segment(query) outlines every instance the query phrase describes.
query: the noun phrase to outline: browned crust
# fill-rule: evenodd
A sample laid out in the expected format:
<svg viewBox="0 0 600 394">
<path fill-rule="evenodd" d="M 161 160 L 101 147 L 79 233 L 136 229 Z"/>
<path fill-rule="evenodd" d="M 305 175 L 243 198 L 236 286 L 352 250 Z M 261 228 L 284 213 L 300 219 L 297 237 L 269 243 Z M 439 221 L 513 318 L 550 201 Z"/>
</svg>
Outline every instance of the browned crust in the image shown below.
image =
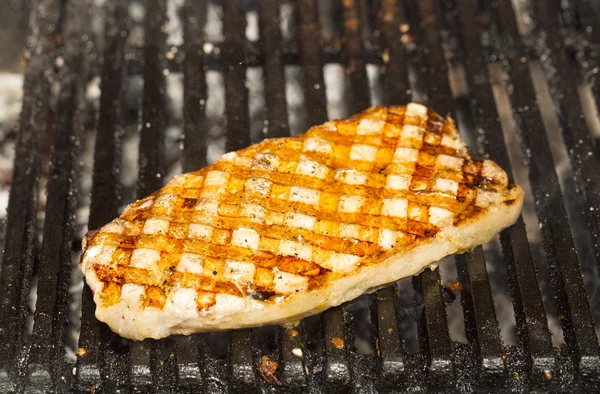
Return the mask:
<svg viewBox="0 0 600 394">
<path fill-rule="evenodd" d="M 128 207 L 118 221 L 123 230 L 121 234 L 99 230 L 88 231 L 83 242 L 84 251 L 97 244 L 115 248 L 109 265 L 95 264 L 92 268 L 101 282 L 105 283 L 100 296 L 107 307 L 119 302 L 122 284 L 144 285 L 143 308 L 162 308 L 171 289 L 175 287 L 193 288 L 198 291 L 197 304 L 199 310 L 210 308 L 215 302 L 214 295 L 219 293 L 243 296 L 247 293 L 260 295 L 264 301 L 280 295 L 274 289 L 272 269 L 308 277 L 308 291 L 320 288 L 339 275 L 316 262 L 293 256 L 283 256 L 267 249 L 281 240 L 298 240 L 327 254 L 331 252 L 346 253 L 361 257 L 357 270 L 385 260 L 394 255 L 411 249 L 437 234 L 439 229 L 428 221 L 427 211 L 431 205 L 454 212 L 454 227 L 486 214 L 486 209 L 475 205 L 476 192 L 480 189 L 501 193 L 509 189 L 500 178 L 482 176 L 482 161 L 473 161 L 466 147 L 457 148 L 441 145 L 445 137 L 459 138 L 452 118 L 443 118 L 429 109 L 427 120 L 405 116 L 405 107 L 375 107 L 348 119 L 314 127 L 303 135 L 286 139 L 268 140 L 237 152 L 237 157 L 252 160 L 257 154 L 267 152 L 277 155 L 283 166 L 276 171 L 268 170 L 274 163 L 263 157 L 255 163 L 259 168 L 240 167 L 224 160 L 187 175 L 183 186 L 173 183 Z M 241 209 L 246 203 L 258 204 L 275 217 L 290 211 L 316 218 L 319 231 L 255 221 L 241 216 Z M 367 174 L 363 185 L 347 184 L 334 181 L 332 171 L 323 179 L 292 173 L 301 156 L 333 169 L 351 168 Z M 194 208 L 203 200 L 201 192 L 213 190 L 201 182 L 209 171 L 225 171 L 230 177 L 221 198 L 217 216 L 210 216 Z M 398 145 L 400 131 L 405 123 L 424 127 L 423 140 L 414 142 L 418 155 L 415 163 L 393 163 L 392 158 Z M 253 263 L 257 269 L 252 281 L 235 282 L 224 278 L 224 266 L 226 259 Z M 160 251 L 160 258 L 155 269 L 149 270 L 129 266 L 132 251 L 142 248 Z M 231 245 L 231 231 L 243 226 L 261 235 L 259 250 Z M 289 201 L 282 197 L 291 185 L 318 190 L 321 196 L 319 206 L 297 201 Z M 380 214 L 383 198 L 405 198 L 408 203 L 408 217 L 401 219 Z M 178 272 L 175 267 L 184 252 L 204 256 L 203 273 Z M 359 213 L 346 213 L 335 210 L 340 195 L 361 196 L 366 200 Z M 391 249 L 384 249 L 377 242 L 377 232 L 382 228 L 402 232 L 406 236 Z M 362 231 L 359 239 L 342 238 L 326 231 L 340 222 L 358 226 Z M 349 159 L 349 152 L 355 144 L 377 146 L 375 161 Z M 248 178 L 263 178 L 273 183 L 267 197 L 244 189 L 244 183 Z M 326 154 L 298 149 L 309 138 L 320 138 L 332 143 L 332 153 Z M 357 125 L 366 118 L 386 121 L 380 133 L 357 136 Z M 391 190 L 386 187 L 386 176 L 392 174 L 411 174 L 409 190 Z M 187 227 L 189 223 L 210 225 L 213 231 L 209 240 L 189 239 Z M 143 226 L 149 218 L 168 220 L 168 230 L 163 234 L 142 234 Z M 432 187 L 439 177 L 459 183 L 455 195 L 441 193 Z M 460 171 L 440 167 L 436 162 L 438 155 L 448 155 L 464 161 Z M 176 196 L 170 206 L 144 205 L 168 194 Z M 505 199 L 504 204 L 511 205 L 515 200 Z"/>
</svg>

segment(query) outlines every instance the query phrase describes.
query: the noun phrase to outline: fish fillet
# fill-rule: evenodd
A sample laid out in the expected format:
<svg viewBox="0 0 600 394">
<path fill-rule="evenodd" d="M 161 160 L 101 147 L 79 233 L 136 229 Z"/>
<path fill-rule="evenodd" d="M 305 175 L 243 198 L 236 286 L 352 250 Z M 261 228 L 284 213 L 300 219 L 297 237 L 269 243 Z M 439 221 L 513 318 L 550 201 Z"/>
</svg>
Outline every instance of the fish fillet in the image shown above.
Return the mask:
<svg viewBox="0 0 600 394">
<path fill-rule="evenodd" d="M 85 236 L 81 268 L 97 303 L 96 317 L 121 336 L 137 340 L 204 331 L 233 329 L 294 321 L 355 298 L 378 287 L 437 265 L 444 256 L 464 251 L 486 242 L 496 233 L 515 222 L 522 208 L 523 190 L 517 185 L 509 185 L 506 173 L 493 161 L 472 159 L 451 118 L 444 118 L 422 105 L 412 103 L 401 107 L 374 107 L 348 119 L 325 123 L 295 137 L 267 140 L 237 152 L 228 153 L 207 168 L 174 177 L 164 188 L 126 207 L 120 217 Z"/>
</svg>

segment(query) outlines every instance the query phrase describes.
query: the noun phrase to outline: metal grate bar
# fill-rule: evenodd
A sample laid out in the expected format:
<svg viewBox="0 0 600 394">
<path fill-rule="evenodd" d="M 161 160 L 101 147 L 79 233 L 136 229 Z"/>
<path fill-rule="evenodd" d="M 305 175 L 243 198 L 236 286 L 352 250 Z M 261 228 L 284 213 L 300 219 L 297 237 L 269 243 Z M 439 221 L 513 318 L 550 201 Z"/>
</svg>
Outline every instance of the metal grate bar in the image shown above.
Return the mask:
<svg viewBox="0 0 600 394">
<path fill-rule="evenodd" d="M 367 338 L 379 356 L 377 360 L 380 373 L 384 375 L 384 382 L 376 382 L 376 384 L 389 387 L 396 386 L 404 369 L 404 356 L 399 334 L 399 330 L 395 308 L 393 287 L 379 291 L 376 296 L 363 296 L 371 305 L 371 321 L 374 333 Z M 343 2 L 343 14 L 344 36 L 348 37 L 344 46 L 344 51 L 346 59 L 346 73 L 349 79 L 350 91 L 349 107 L 352 112 L 358 112 L 370 106 L 369 85 L 366 70 L 362 29 L 362 25 L 365 19 L 365 15 L 360 15 L 363 3 L 351 2 Z M 353 373 L 355 382 L 360 374 L 371 374 L 375 368 L 373 356 L 354 353 L 352 359 L 356 360 L 349 364 L 357 371 Z M 355 310 L 352 321 L 351 333 L 354 337 L 360 328 L 360 321 L 364 318 Z"/>
<path fill-rule="evenodd" d="M 95 387 L 101 379 L 100 368 L 99 364 L 100 356 L 99 342 L 100 334 L 100 323 L 94 320 L 90 321 L 85 320 L 86 317 L 92 318 L 94 309 L 93 296 L 92 291 L 84 287 L 82 298 L 82 315 L 81 332 L 79 342 L 79 347 L 85 349 L 86 353 L 85 358 L 78 358 L 76 365 L 76 381 L 77 389 L 82 390 L 89 390 L 90 387 Z"/>
<path fill-rule="evenodd" d="M 555 27 L 560 26 L 560 7 L 554 2 L 541 4 L 536 2 L 536 21 L 545 34 L 539 40 L 545 44 L 544 53 L 540 57 L 541 63 L 544 68 L 546 80 L 550 88 L 555 107 L 562 116 L 558 117 L 573 170 L 576 184 L 585 202 L 583 216 L 587 221 L 587 228 L 592 239 L 598 239 L 600 235 L 600 177 L 598 156 L 594 154 L 595 150 L 594 142 L 586 123 L 576 87 L 572 80 L 577 71 L 561 44 L 562 41 L 559 30 Z M 596 258 L 596 262 L 600 265 L 600 244 L 596 242 L 592 245 Z"/>
<path fill-rule="evenodd" d="M 145 35 L 144 44 L 144 67 L 143 76 L 144 82 L 142 104 L 141 126 L 138 163 L 139 169 L 139 174 L 137 182 L 137 197 L 141 198 L 159 189 L 163 185 L 164 165 L 164 132 L 167 122 L 165 109 L 166 105 L 166 84 L 163 72 L 165 68 L 165 47 L 166 35 L 163 29 L 166 22 L 166 0 L 148 0 L 144 26 Z"/>
<path fill-rule="evenodd" d="M 43 240 L 40 258 L 38 287 L 27 384 L 31 388 L 60 392 L 64 390 L 67 382 L 59 377 L 71 376 L 64 359 L 69 300 L 68 288 L 71 276 L 72 248 L 77 190 L 75 175 L 77 167 L 78 149 L 83 131 L 82 107 L 84 100 L 84 87 L 88 69 L 84 50 L 88 43 L 82 30 L 86 28 L 89 1 L 83 1 L 68 4 L 66 8 L 66 22 L 64 36 L 64 66 L 60 71 L 61 90 L 56 107 L 56 116 L 57 122 L 51 163 Z M 57 226 L 63 230 L 57 232 Z"/>
<path fill-rule="evenodd" d="M 251 144 L 249 131 L 250 127 L 248 109 L 248 93 L 245 84 L 246 71 L 244 42 L 246 42 L 245 33 L 246 24 L 244 2 L 228 0 L 223 2 L 223 28 L 225 39 L 223 50 L 223 56 L 225 64 L 225 90 L 226 142 L 226 151 L 238 150 Z M 236 330 L 231 332 L 231 368 L 232 390 L 242 392 L 256 389 L 256 379 L 254 369 L 252 342 L 252 330 Z"/>
<path fill-rule="evenodd" d="M 151 356 L 154 350 L 154 342 L 151 340 L 146 340 L 142 341 L 135 341 L 131 342 L 130 351 L 129 369 L 130 379 L 133 387 L 140 391 L 147 391 L 151 390 L 153 382 L 151 366 Z"/>
<path fill-rule="evenodd" d="M 108 5 L 105 38 L 104 65 L 102 69 L 101 83 L 100 110 L 96 140 L 94 162 L 94 171 L 89 223 L 90 230 L 99 228 L 116 216 L 120 200 L 118 171 L 120 165 L 119 160 L 120 148 L 119 144 L 122 127 L 121 104 L 124 64 L 124 48 L 128 30 L 127 4 L 123 0 Z M 79 346 L 86 350 L 86 356 L 77 360 L 77 389 L 88 390 L 92 387 L 96 387 L 101 380 L 105 390 L 113 390 L 128 384 L 122 366 L 127 364 L 127 345 L 94 317 L 95 306 L 91 290 L 85 286 L 82 298 L 82 319 Z"/>
<path fill-rule="evenodd" d="M 306 369 L 303 362 L 304 358 L 304 336 L 302 330 L 302 324 L 289 329 L 280 328 L 283 367 L 281 374 L 281 382 L 288 392 L 305 392 L 307 388 L 307 384 Z"/>
<path fill-rule="evenodd" d="M 395 389 L 407 384 L 403 381 L 406 379 L 405 351 L 400 334 L 400 327 L 396 310 L 396 289 L 394 285 L 377 292 L 377 302 L 374 322 L 377 326 L 378 336 L 378 350 L 380 354 L 380 369 L 381 379 L 379 386 L 382 390 Z M 384 50 L 388 57 L 384 62 L 383 83 L 390 88 L 384 93 L 383 102 L 386 105 L 402 104 L 410 102 L 410 87 L 408 79 L 408 71 L 406 67 L 404 49 L 401 41 L 397 39 L 399 30 L 403 25 L 405 18 L 403 6 L 399 6 L 397 0 L 384 0 L 379 14 L 380 22 L 380 27 L 383 32 L 383 42 Z"/>
<path fill-rule="evenodd" d="M 585 72 L 587 80 L 591 88 L 596 102 L 600 102 L 600 82 L 598 79 L 598 67 L 600 64 L 600 24 L 598 14 L 589 0 L 572 0 L 575 4 L 575 8 L 581 29 L 583 33 L 588 39 L 587 46 L 583 46 L 584 40 L 579 40 L 575 43 L 578 54 L 579 62 Z"/>
<path fill-rule="evenodd" d="M 500 235 L 504 257 L 507 264 L 508 278 L 513 300 L 516 323 L 516 331 L 521 345 L 528 355 L 525 361 L 533 384 L 540 384 L 544 386 L 550 383 L 545 377 L 553 375 L 557 367 L 553 355 L 553 350 L 545 313 L 538 285 L 535 269 L 526 236 L 525 226 L 522 217 L 509 231 L 505 231 Z"/>
<path fill-rule="evenodd" d="M 203 377 L 204 393 L 229 393 L 230 389 L 230 379 L 231 370 L 228 359 L 231 351 L 231 332 L 212 332 L 199 334 L 201 344 L 199 353 L 201 356 L 202 367 L 204 372 Z M 222 347 L 226 347 L 224 352 Z"/>
<path fill-rule="evenodd" d="M 224 72 L 225 94 L 226 136 L 227 137 L 225 149 L 228 152 L 245 148 L 251 144 L 250 135 L 250 125 L 248 111 L 248 92 L 245 83 L 246 74 L 245 53 L 244 44 L 246 40 L 245 33 L 246 23 L 244 2 L 232 0 L 225 0 L 223 4 L 223 31 L 226 38 L 222 49 L 225 68 Z"/>
<path fill-rule="evenodd" d="M 31 56 L 24 81 L 24 99 L 19 122 L 20 126 L 16 148 L 13 172 L 13 178 L 20 180 L 14 183 L 10 190 L 6 222 L 6 229 L 0 279 L 0 362 L 0 391 L 8 391 L 15 390 L 18 379 L 19 360 L 21 355 L 25 322 L 28 312 L 28 303 L 29 282 L 34 260 L 33 250 L 37 204 L 37 193 L 40 170 L 40 152 L 48 129 L 50 89 L 49 73 L 54 55 L 54 39 L 58 26 L 62 2 L 47 0 L 37 5 L 46 12 L 37 12 L 34 22 L 40 27 L 31 31 L 29 41 L 29 52 L 40 56 Z"/>
<path fill-rule="evenodd" d="M 184 30 L 184 47 L 185 53 L 184 68 L 183 135 L 182 172 L 194 171 L 207 165 L 207 147 L 208 126 L 206 116 L 207 87 L 204 67 L 203 50 L 204 34 L 203 30 L 206 20 L 206 2 L 200 2 L 192 0 L 186 0 L 184 6 L 183 26 Z M 199 391 L 202 381 L 202 376 L 199 351 L 201 347 L 202 334 L 174 338 L 177 357 L 177 376 L 180 388 L 193 392 Z M 206 353 L 203 357 L 211 357 Z"/>
<path fill-rule="evenodd" d="M 317 5 L 315 0 L 300 0 L 297 8 L 300 28 L 299 29 L 299 44 L 300 62 L 302 66 L 303 74 L 303 89 L 306 112 L 306 117 L 308 120 L 308 126 L 321 124 L 327 121 L 327 104 L 323 72 L 322 47 L 317 12 Z"/>
<path fill-rule="evenodd" d="M 420 19 L 420 24 L 421 34 L 417 34 L 418 44 L 426 49 L 427 57 L 426 61 L 428 77 L 427 81 L 429 84 L 427 92 L 428 96 L 428 101 L 436 111 L 443 116 L 449 115 L 456 119 L 455 106 L 454 101 L 448 79 L 448 69 L 441 44 L 442 40 L 440 33 L 440 15 L 438 15 L 438 10 L 433 0 L 417 1 L 418 12 Z"/>
<path fill-rule="evenodd" d="M 149 0 L 146 5 L 146 16 L 144 22 L 145 37 L 144 42 L 144 65 L 143 76 L 144 80 L 139 151 L 139 173 L 137 183 L 137 197 L 141 198 L 153 192 L 162 186 L 162 175 L 164 171 L 163 157 L 164 153 L 164 130 L 166 123 L 164 112 L 166 102 L 165 83 L 163 72 L 165 60 L 165 33 L 161 30 L 166 21 L 166 0 Z M 151 340 L 132 341 L 130 345 L 130 378 L 134 386 L 140 390 L 150 390 L 153 385 L 157 385 L 157 381 L 161 375 L 156 373 L 152 355 L 157 352 L 158 342 Z"/>
<path fill-rule="evenodd" d="M 252 379 L 258 371 L 256 381 L 257 391 L 260 392 L 271 390 L 277 385 L 281 385 L 282 366 L 282 344 L 281 331 L 282 327 L 274 325 L 256 327 L 252 331 L 252 340 L 255 372 L 250 370 L 248 374 L 252 373 Z M 277 363 L 277 369 L 273 372 L 273 363 Z"/>
<path fill-rule="evenodd" d="M 266 119 L 265 120 L 267 128 L 266 137 L 273 138 L 289 136 L 285 82 L 282 34 L 280 24 L 279 3 L 275 1 L 257 3 L 259 18 L 260 41 L 265 57 L 263 68 L 263 78 L 265 89 Z M 294 330 L 287 331 L 281 328 L 259 328 L 254 330 L 255 343 L 264 342 L 272 346 L 274 342 L 280 342 L 276 361 L 281 363 L 280 381 L 291 390 L 299 390 L 306 386 L 306 378 L 302 358 L 294 354 L 293 350 L 302 352 L 303 345 L 302 341 L 301 326 L 297 326 Z M 262 359 L 258 358 L 257 362 L 260 366 Z M 279 337 L 280 341 L 276 340 L 275 336 Z"/>
<path fill-rule="evenodd" d="M 256 330 L 250 329 L 239 329 L 231 331 L 231 357 L 232 367 L 231 371 L 232 387 L 232 391 L 238 393 L 244 393 L 256 391 L 257 387 L 256 376 L 253 357 L 253 337 Z"/>
<path fill-rule="evenodd" d="M 374 313 L 372 313 L 372 319 L 378 334 L 378 341 L 376 350 L 379 354 L 380 361 L 378 373 L 382 376 L 377 383 L 378 388 L 383 390 L 398 389 L 401 385 L 405 385 L 406 374 L 405 353 L 400 334 L 400 329 L 396 312 L 396 290 L 395 286 L 390 286 L 384 289 L 380 290 L 376 293 L 377 300 Z"/>
<path fill-rule="evenodd" d="M 401 39 L 398 39 L 399 34 L 404 34 L 408 32 L 408 26 L 403 6 L 398 6 L 398 0 L 383 0 L 380 15 L 380 22 L 383 38 L 384 55 L 383 56 L 383 73 L 382 77 L 383 83 L 386 87 L 383 100 L 388 105 L 401 105 L 411 101 L 411 93 L 408 76 L 406 53 Z"/>
<path fill-rule="evenodd" d="M 323 73 L 322 44 L 317 8 L 317 2 L 313 0 L 300 0 L 297 8 L 300 27 L 299 36 L 300 60 L 303 72 L 303 90 L 308 126 L 323 123 L 328 120 L 327 111 L 327 103 Z M 318 319 L 323 332 L 322 336 L 324 355 L 324 376 L 327 387 L 332 390 L 348 391 L 351 383 L 350 372 L 346 352 L 344 312 L 340 306 L 326 311 Z M 317 351 L 311 359 L 309 366 L 313 372 L 311 382 L 318 384 L 319 380 L 314 379 L 315 371 L 320 365 L 322 353 Z M 313 319 L 312 323 L 317 323 Z"/>
<path fill-rule="evenodd" d="M 279 2 L 275 1 L 257 2 L 259 18 L 260 40 L 263 50 L 266 55 L 263 67 L 263 78 L 265 89 L 265 97 L 267 130 L 266 137 L 284 137 L 290 134 L 288 123 L 283 56 L 283 43 L 280 23 Z M 275 331 L 280 339 L 279 360 L 281 364 L 280 381 L 288 390 L 298 392 L 306 388 L 306 377 L 303 362 L 303 341 L 302 328 L 300 324 L 292 330 L 279 328 Z M 273 335 L 274 331 L 257 329 L 254 334 L 259 339 L 275 342 Z M 257 360 L 260 364 L 263 360 Z"/>
<path fill-rule="evenodd" d="M 528 365 L 532 364 L 536 375 L 541 376 L 544 371 L 554 372 L 554 362 L 551 341 L 535 271 L 522 218 L 512 227 L 504 231 L 501 235 L 505 259 L 509 270 L 509 278 L 517 322 L 517 333 L 529 354 Z M 461 36 L 459 42 L 464 52 L 463 62 L 471 94 L 471 103 L 477 128 L 485 138 L 481 145 L 485 153 L 489 153 L 491 159 L 495 161 L 510 174 L 510 163 L 501 125 L 498 121 L 498 115 L 489 78 L 485 52 L 480 41 L 481 32 L 486 29 L 482 22 L 485 18 L 478 11 L 472 0 L 466 0 L 459 3 L 459 9 Z M 524 322 L 541 322 L 541 324 L 528 324 Z"/>
<path fill-rule="evenodd" d="M 259 17 L 260 37 L 260 41 L 265 57 L 263 67 L 263 76 L 265 91 L 265 97 L 267 130 L 266 137 L 271 138 L 284 137 L 289 136 L 286 95 L 285 90 L 285 79 L 283 57 L 282 34 L 280 26 L 279 5 L 278 1 L 275 0 L 271 1 L 261 1 L 257 2 Z"/>
<path fill-rule="evenodd" d="M 429 357 L 429 376 L 434 384 L 453 387 L 455 374 L 452 356 L 452 349 L 446 319 L 446 312 L 440 284 L 441 280 L 439 270 L 434 271 L 426 270 L 418 276 L 418 287 L 423 291 L 424 299 L 424 306 L 422 326 L 419 333 L 420 339 Z M 422 31 L 417 35 L 418 45 L 428 50 L 428 103 L 437 111 L 442 114 L 454 114 L 453 99 L 447 77 L 448 72 L 442 49 L 440 44 L 441 40 L 436 24 L 439 17 L 437 10 L 432 1 L 418 1 L 418 11 L 421 22 L 419 27 Z"/>
<path fill-rule="evenodd" d="M 3 53 L 0 59 L 0 68 L 4 71 L 14 71 L 21 70 L 22 51 L 25 46 L 28 33 L 28 22 L 30 22 L 30 17 L 32 4 L 29 0 L 28 2 L 0 2 L 0 26 L 2 26 L 2 38 L 1 40 Z M 36 1 L 33 6 L 37 5 Z"/>
<path fill-rule="evenodd" d="M 339 392 L 349 392 L 351 385 L 351 378 L 347 355 L 347 346 L 345 334 L 345 321 L 343 307 L 336 307 L 325 311 L 322 317 L 324 334 L 324 346 L 326 358 L 325 373 L 326 384 L 329 390 Z"/>
<path fill-rule="evenodd" d="M 324 123 L 328 120 L 326 94 L 323 71 L 322 43 L 317 10 L 317 2 L 313 0 L 299 0 L 296 6 L 299 29 L 298 37 L 299 47 L 299 57 L 303 75 L 303 89 L 305 113 L 308 126 Z M 314 343 L 308 344 L 304 350 L 306 367 L 310 372 L 307 380 L 310 387 L 321 386 L 321 382 L 318 378 L 322 376 L 316 369 L 320 369 L 323 362 L 325 363 L 325 376 L 330 368 L 333 362 L 338 362 L 345 374 L 349 371 L 343 357 L 336 360 L 334 355 L 327 352 L 323 354 L 322 349 L 326 349 L 328 342 L 326 338 L 325 315 L 304 319 L 301 325 L 304 331 L 309 326 L 313 330 L 318 327 L 318 333 L 312 333 Z M 349 381 L 349 375 L 345 375 L 342 380 Z M 329 340 L 336 336 L 330 335 Z"/>
<path fill-rule="evenodd" d="M 583 373 L 589 373 L 593 371 L 587 362 L 594 360 L 597 365 L 600 351 L 598 346 L 583 280 L 575 248 L 568 224 L 568 219 L 548 142 L 538 107 L 533 105 L 536 101 L 534 88 L 530 78 L 528 65 L 520 60 L 524 58 L 524 51 L 520 44 L 513 8 L 511 2 L 502 0 L 499 4 L 498 14 L 501 36 L 509 52 L 515 56 L 508 56 L 508 68 L 512 81 L 519 84 L 518 93 L 514 92 L 510 96 L 518 123 L 522 148 L 528 156 L 528 169 L 536 203 L 535 208 L 540 219 L 542 236 L 559 302 L 559 308 L 565 319 L 562 320 L 567 342 L 577 358 L 576 362 Z M 577 320 L 576 328 L 572 323 Z M 583 349 L 589 344 L 594 346 Z M 578 353 L 585 357 L 578 358 Z"/>
<path fill-rule="evenodd" d="M 170 393 L 174 394 L 179 392 L 177 381 L 178 372 L 177 357 L 175 353 L 176 338 L 166 338 L 155 342 L 155 351 L 153 354 L 152 360 L 153 388 L 154 392 L 165 393 Z"/>
<path fill-rule="evenodd" d="M 428 82 L 429 78 L 429 73 L 425 56 L 425 48 L 417 44 L 424 41 L 423 35 L 423 31 L 420 27 L 421 22 L 416 0 L 402 0 L 400 3 L 400 15 L 405 15 L 407 32 L 404 36 L 405 50 L 407 55 L 409 74 L 409 80 L 411 88 L 411 92 L 410 101 L 414 102 L 423 103 L 429 86 Z"/>
<path fill-rule="evenodd" d="M 437 387 L 441 386 L 448 387 L 452 387 L 454 383 L 454 367 L 452 361 L 452 356 L 450 341 L 446 321 L 446 313 L 440 285 L 441 279 L 437 268 L 435 271 L 426 270 L 413 280 L 413 285 L 415 289 L 415 294 L 422 294 L 424 304 L 422 317 L 419 323 L 419 338 L 421 346 L 421 352 L 428 357 L 428 369 L 429 383 Z"/>
<path fill-rule="evenodd" d="M 491 158 L 511 175 L 511 166 L 496 106 L 490 81 L 486 57 L 487 53 L 481 44 L 481 33 L 486 27 L 481 23 L 485 16 L 480 14 L 474 0 L 458 0 L 458 6 L 460 33 L 458 43 L 461 47 L 464 57 L 462 63 L 465 69 L 465 76 L 470 89 L 470 99 L 477 130 L 485 136 L 480 143 L 482 153 L 489 154 Z"/>
<path fill-rule="evenodd" d="M 175 352 L 177 360 L 177 376 L 178 388 L 187 392 L 201 392 L 202 382 L 202 374 L 199 362 L 199 351 L 200 345 L 199 343 L 200 335 L 189 335 L 187 336 L 177 336 L 173 339 L 175 346 Z"/>
<path fill-rule="evenodd" d="M 345 61 L 345 72 L 348 79 L 348 86 L 349 96 L 346 102 L 351 113 L 357 113 L 369 107 L 371 102 L 370 95 L 369 81 L 367 76 L 364 52 L 363 33 L 363 27 L 365 23 L 365 16 L 363 11 L 364 2 L 360 0 L 341 1 L 342 20 L 341 35 L 345 38 L 343 46 Z M 373 330 L 373 319 L 377 319 L 377 315 L 372 315 L 370 306 L 378 302 L 374 295 L 362 295 L 354 305 L 362 305 L 351 309 L 348 304 L 344 309 L 350 318 L 350 324 L 346 339 L 348 348 L 346 354 L 349 358 L 350 373 L 354 385 L 366 389 L 371 383 L 372 375 L 375 371 L 377 360 L 375 354 L 363 354 L 357 350 L 356 343 L 357 335 L 362 335 L 360 339 L 366 341 L 370 347 L 376 351 L 377 343 Z M 364 320 L 370 317 L 371 321 L 371 329 L 366 331 Z M 393 303 L 390 319 L 396 319 Z"/>
<path fill-rule="evenodd" d="M 369 82 L 366 71 L 362 30 L 361 18 L 358 0 L 346 0 L 342 2 L 343 7 L 342 11 L 343 15 L 343 29 L 342 34 L 345 38 L 344 43 L 344 53 L 346 65 L 346 72 L 349 82 L 349 90 L 350 96 L 348 100 L 347 99 L 349 112 L 353 114 L 370 107 L 369 86 Z"/>
<path fill-rule="evenodd" d="M 461 299 L 465 317 L 465 328 L 468 340 L 476 345 L 476 349 L 480 371 L 477 381 L 480 381 L 490 387 L 496 386 L 506 374 L 505 364 L 502 355 L 501 343 L 491 291 L 488 279 L 483 250 L 480 246 L 455 259 L 460 280 L 464 288 Z M 448 3 L 440 1 L 439 5 L 446 14 L 454 15 L 454 7 L 449 7 Z M 454 17 L 447 27 L 456 34 L 456 24 Z M 440 45 L 436 62 L 443 61 L 442 49 Z M 448 84 L 443 84 L 447 95 L 450 88 Z M 477 140 L 477 136 L 470 135 L 470 140 Z M 434 42 L 442 38 L 433 36 Z M 463 133 L 471 128 L 463 127 Z M 434 12 L 430 8 L 429 12 Z"/>
<path fill-rule="evenodd" d="M 184 29 L 184 49 L 185 53 L 184 68 L 184 87 L 183 120 L 184 124 L 183 155 L 182 169 L 184 173 L 196 170 L 207 165 L 207 146 L 208 126 L 206 116 L 207 87 L 205 71 L 203 46 L 204 40 L 203 28 L 206 21 L 206 2 L 202 1 L 186 0 L 185 4 L 183 21 Z"/>
<path fill-rule="evenodd" d="M 457 258 L 457 262 L 459 278 L 463 288 L 462 299 L 465 316 L 465 328 L 468 336 L 473 336 L 468 340 L 476 342 L 479 360 L 480 374 L 477 380 L 488 387 L 496 387 L 506 375 L 506 369 L 502 356 L 501 341 L 487 272 L 482 247 L 478 247 Z"/>
</svg>

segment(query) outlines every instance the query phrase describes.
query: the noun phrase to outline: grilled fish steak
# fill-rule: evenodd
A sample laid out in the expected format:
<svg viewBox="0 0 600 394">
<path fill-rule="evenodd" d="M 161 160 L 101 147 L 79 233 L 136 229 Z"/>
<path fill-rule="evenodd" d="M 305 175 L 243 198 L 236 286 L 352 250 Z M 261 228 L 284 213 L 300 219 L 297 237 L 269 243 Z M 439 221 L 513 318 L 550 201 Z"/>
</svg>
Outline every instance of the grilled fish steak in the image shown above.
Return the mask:
<svg viewBox="0 0 600 394">
<path fill-rule="evenodd" d="M 465 251 L 487 241 L 496 233 L 515 222 L 522 208 L 523 190 L 517 185 L 509 185 L 506 173 L 494 161 L 473 161 L 451 118 L 444 118 L 422 105 L 412 103 L 401 107 L 374 107 L 348 119 L 325 123 L 295 137 L 267 140 L 237 152 L 228 153 L 207 168 L 174 177 L 164 188 L 128 206 L 120 217 L 86 236 L 81 266 L 95 299 L 97 318 L 123 337 L 137 340 L 294 321 L 348 301 L 385 284 L 436 266 L 444 256 Z"/>
</svg>

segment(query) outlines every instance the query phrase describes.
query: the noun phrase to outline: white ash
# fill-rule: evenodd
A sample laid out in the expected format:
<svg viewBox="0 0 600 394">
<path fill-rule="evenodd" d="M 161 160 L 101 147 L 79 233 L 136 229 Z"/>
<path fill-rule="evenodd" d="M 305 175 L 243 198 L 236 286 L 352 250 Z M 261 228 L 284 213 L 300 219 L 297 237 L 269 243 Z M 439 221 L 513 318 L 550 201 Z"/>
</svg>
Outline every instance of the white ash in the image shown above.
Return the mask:
<svg viewBox="0 0 600 394">
<path fill-rule="evenodd" d="M 345 71 L 343 66 L 339 64 L 328 64 L 324 66 L 324 74 L 327 102 L 328 119 L 338 119 L 346 117 L 348 115 L 348 111 L 345 98 L 346 98 L 346 90 Z M 315 86 L 315 88 L 321 89 L 322 87 Z"/>
<path fill-rule="evenodd" d="M 292 135 L 297 135 L 307 130 L 309 126 L 314 123 L 307 119 L 304 110 L 304 97 L 302 87 L 302 70 L 300 66 L 292 65 L 294 66 L 285 66 L 286 99 L 288 110 L 288 123 L 291 136 Z"/>
<path fill-rule="evenodd" d="M 9 185 L 12 179 L 12 172 L 15 150 L 15 144 L 17 125 L 21 108 L 22 96 L 23 74 L 0 72 L 0 105 L 0 223 L 4 221 L 5 216 L 8 203 Z"/>
<path fill-rule="evenodd" d="M 258 12 L 255 10 L 246 13 L 246 28 L 245 33 L 247 40 L 252 41 L 250 42 L 255 42 L 259 40 Z"/>
</svg>

